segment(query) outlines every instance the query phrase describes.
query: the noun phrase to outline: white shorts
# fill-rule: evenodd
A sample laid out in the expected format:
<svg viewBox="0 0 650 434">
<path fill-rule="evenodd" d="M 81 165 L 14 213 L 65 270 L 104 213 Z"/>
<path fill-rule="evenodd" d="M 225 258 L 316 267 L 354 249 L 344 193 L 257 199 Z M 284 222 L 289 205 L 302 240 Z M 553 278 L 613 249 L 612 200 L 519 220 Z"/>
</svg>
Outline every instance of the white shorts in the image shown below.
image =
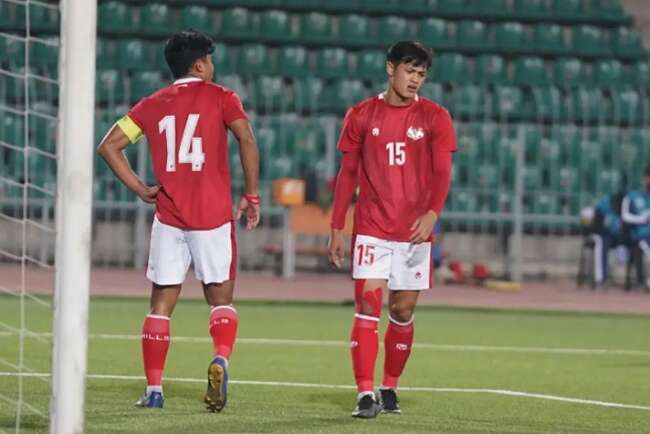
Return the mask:
<svg viewBox="0 0 650 434">
<path fill-rule="evenodd" d="M 415 244 L 408 242 L 389 241 L 365 235 L 357 235 L 354 240 L 352 271 L 353 279 L 388 279 L 387 287 L 392 290 L 423 290 L 431 287 L 431 268 L 432 264 L 431 251 L 431 242 L 424 242 L 420 244 Z"/>
<path fill-rule="evenodd" d="M 150 249 L 146 277 L 153 282 L 159 285 L 172 285 L 181 284 L 185 279 L 189 267 L 192 262 L 196 278 L 204 283 L 221 283 L 225 281 L 234 279 L 236 270 L 236 244 L 233 226 L 230 222 L 212 230 L 184 230 L 162 223 L 154 216 L 151 235 Z"/>
</svg>

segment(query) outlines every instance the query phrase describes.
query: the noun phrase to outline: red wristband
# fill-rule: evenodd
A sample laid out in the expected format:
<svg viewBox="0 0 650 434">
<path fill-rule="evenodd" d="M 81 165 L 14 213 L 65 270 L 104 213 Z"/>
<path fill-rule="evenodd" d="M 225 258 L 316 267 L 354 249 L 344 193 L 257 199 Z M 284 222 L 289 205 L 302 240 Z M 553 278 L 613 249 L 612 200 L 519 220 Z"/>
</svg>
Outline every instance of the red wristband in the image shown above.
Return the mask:
<svg viewBox="0 0 650 434">
<path fill-rule="evenodd" d="M 255 205 L 259 205 L 261 201 L 260 196 L 258 195 L 244 194 L 244 198 L 251 204 Z"/>
</svg>

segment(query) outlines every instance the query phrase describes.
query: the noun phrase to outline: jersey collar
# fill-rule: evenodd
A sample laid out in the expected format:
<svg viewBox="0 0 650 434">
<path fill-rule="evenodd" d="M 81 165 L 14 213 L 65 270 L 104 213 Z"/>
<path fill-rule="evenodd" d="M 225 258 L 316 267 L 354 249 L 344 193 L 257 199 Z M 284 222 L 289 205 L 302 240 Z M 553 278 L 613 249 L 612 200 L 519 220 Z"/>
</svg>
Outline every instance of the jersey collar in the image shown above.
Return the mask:
<svg viewBox="0 0 650 434">
<path fill-rule="evenodd" d="M 175 80 L 173 84 L 175 85 L 178 84 L 184 84 L 192 82 L 202 81 L 200 78 L 196 77 L 185 77 L 183 78 L 182 78 Z"/>
<path fill-rule="evenodd" d="M 377 95 L 378 99 L 383 100 L 385 100 L 385 94 L 386 92 L 384 91 Z M 418 102 L 419 100 L 419 96 L 416 94 L 414 98 L 414 102 Z M 409 106 L 404 106 L 407 107 Z"/>
</svg>

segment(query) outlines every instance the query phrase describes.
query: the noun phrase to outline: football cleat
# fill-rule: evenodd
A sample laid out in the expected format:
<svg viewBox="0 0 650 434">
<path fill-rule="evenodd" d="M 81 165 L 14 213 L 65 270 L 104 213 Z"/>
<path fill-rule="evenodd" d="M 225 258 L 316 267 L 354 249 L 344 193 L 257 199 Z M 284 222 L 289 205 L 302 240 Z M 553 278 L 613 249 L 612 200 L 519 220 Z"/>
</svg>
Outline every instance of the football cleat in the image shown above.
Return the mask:
<svg viewBox="0 0 650 434">
<path fill-rule="evenodd" d="M 380 389 L 379 393 L 380 395 L 380 404 L 382 413 L 387 413 L 400 414 L 401 410 L 399 404 L 399 400 L 394 389 Z"/>
<path fill-rule="evenodd" d="M 381 410 L 381 408 L 377 402 L 375 401 L 374 396 L 370 394 L 366 394 L 359 399 L 356 407 L 352 413 L 352 417 L 365 418 L 374 418 L 378 415 Z"/>
<path fill-rule="evenodd" d="M 164 403 L 164 399 L 162 393 L 153 391 L 148 394 L 146 392 L 135 404 L 136 407 L 147 408 L 163 408 Z"/>
<path fill-rule="evenodd" d="M 227 400 L 227 394 L 228 378 L 226 366 L 226 361 L 220 357 L 215 357 L 208 367 L 208 380 L 207 389 L 204 400 L 207 409 L 213 412 L 219 412 L 225 407 Z"/>
</svg>

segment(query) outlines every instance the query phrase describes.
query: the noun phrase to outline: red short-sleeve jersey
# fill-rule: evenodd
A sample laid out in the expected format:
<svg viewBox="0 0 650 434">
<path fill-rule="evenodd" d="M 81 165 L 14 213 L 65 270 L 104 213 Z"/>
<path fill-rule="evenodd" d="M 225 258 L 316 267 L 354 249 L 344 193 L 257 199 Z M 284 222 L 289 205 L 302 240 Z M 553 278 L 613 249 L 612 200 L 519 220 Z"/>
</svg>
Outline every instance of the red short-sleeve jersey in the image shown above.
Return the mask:
<svg viewBox="0 0 650 434">
<path fill-rule="evenodd" d="M 180 228 L 200 230 L 215 228 L 233 219 L 227 136 L 227 124 L 236 120 L 247 118 L 238 95 L 231 90 L 216 84 L 205 82 L 197 78 L 178 79 L 172 84 L 141 100 L 129 111 L 128 116 L 147 138 L 150 148 L 154 174 L 161 186 L 156 202 L 156 213 L 160 222 Z"/>
<path fill-rule="evenodd" d="M 417 218 L 429 210 L 435 180 L 433 166 L 434 151 L 456 152 L 457 144 L 451 118 L 447 110 L 426 98 L 418 97 L 408 106 L 389 106 L 382 94 L 363 101 L 349 109 L 345 117 L 337 149 L 345 152 L 359 150 L 361 154 L 359 181 L 360 192 L 355 210 L 354 233 L 373 236 L 391 241 L 408 241 L 412 231 L 411 227 Z"/>
</svg>

